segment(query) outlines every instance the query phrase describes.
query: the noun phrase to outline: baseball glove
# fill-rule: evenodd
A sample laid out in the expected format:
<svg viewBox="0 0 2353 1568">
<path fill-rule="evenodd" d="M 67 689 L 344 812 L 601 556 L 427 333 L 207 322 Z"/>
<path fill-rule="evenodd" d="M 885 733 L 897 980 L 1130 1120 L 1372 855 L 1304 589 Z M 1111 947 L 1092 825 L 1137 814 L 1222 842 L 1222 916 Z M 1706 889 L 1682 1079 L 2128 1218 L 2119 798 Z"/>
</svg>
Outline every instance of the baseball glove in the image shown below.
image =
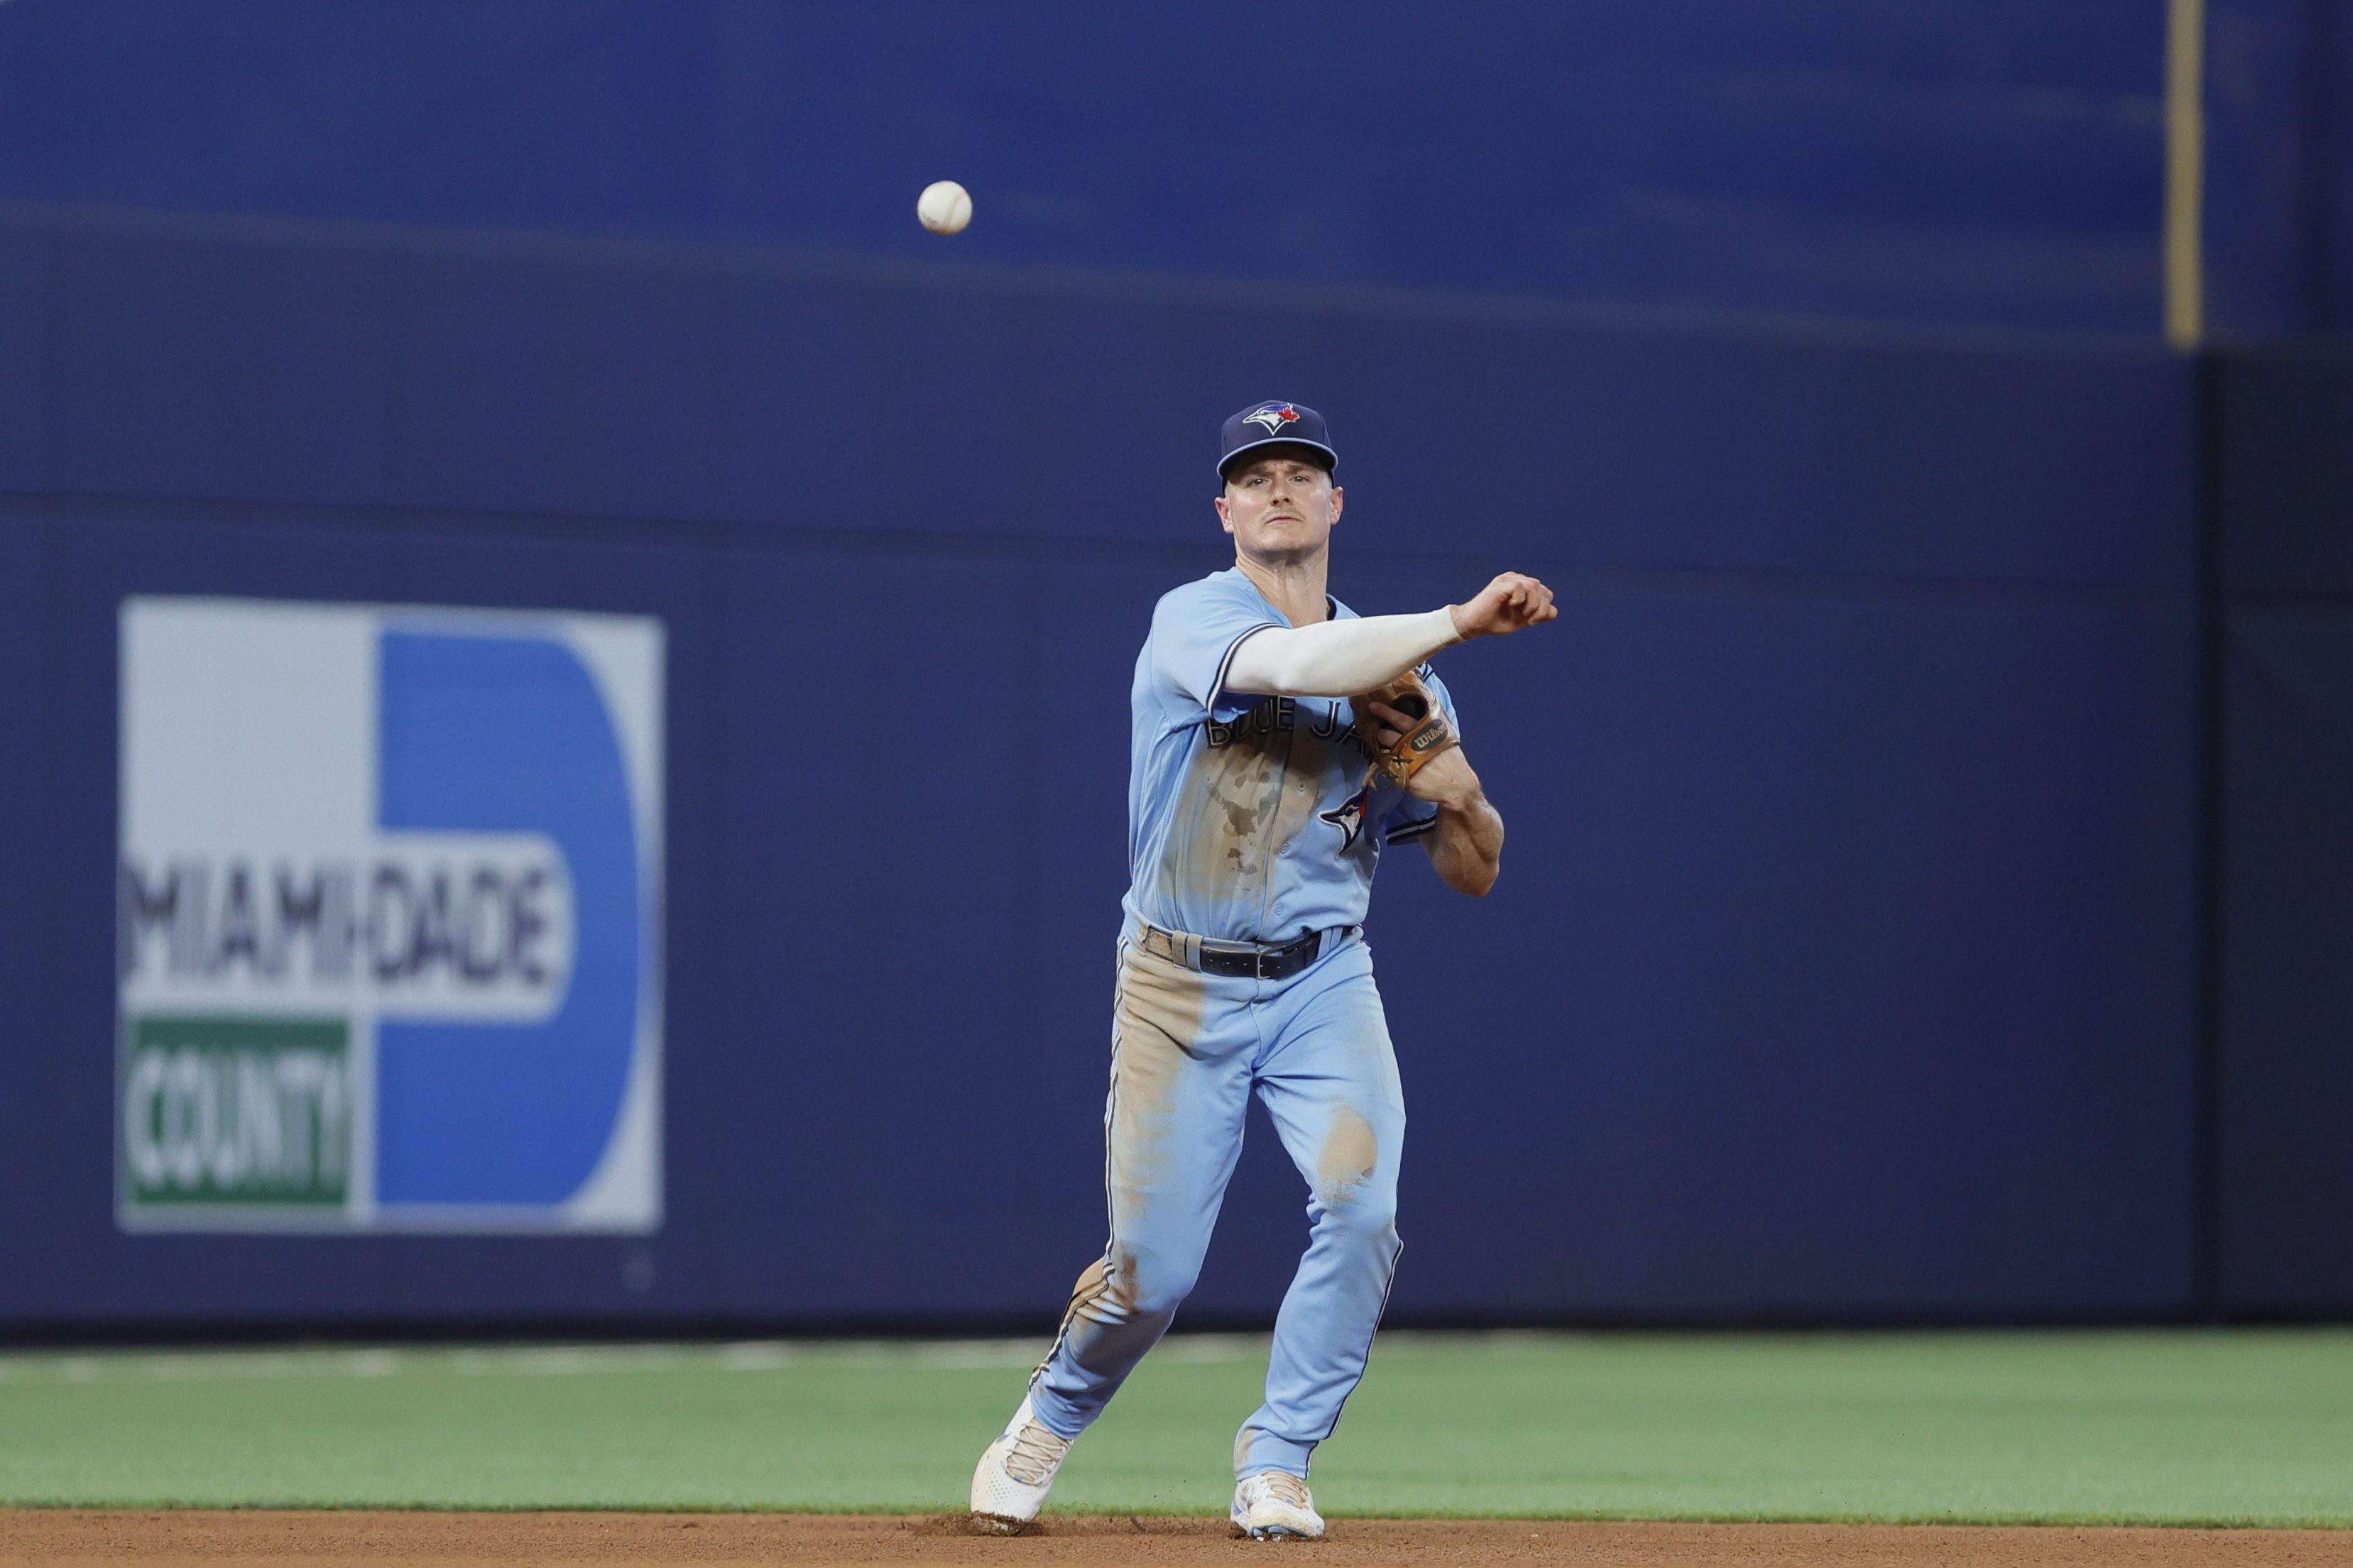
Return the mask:
<svg viewBox="0 0 2353 1568">
<path fill-rule="evenodd" d="M 1403 787 L 1426 763 L 1458 742 L 1454 730 L 1430 688 L 1414 674 L 1409 673 L 1380 689 L 1354 700 L 1360 727 L 1368 735 L 1377 718 L 1366 705 L 1376 700 L 1407 716 L 1409 722 L 1399 740 L 1388 748 L 1376 750 L 1368 782 L 1374 775 Z"/>
</svg>

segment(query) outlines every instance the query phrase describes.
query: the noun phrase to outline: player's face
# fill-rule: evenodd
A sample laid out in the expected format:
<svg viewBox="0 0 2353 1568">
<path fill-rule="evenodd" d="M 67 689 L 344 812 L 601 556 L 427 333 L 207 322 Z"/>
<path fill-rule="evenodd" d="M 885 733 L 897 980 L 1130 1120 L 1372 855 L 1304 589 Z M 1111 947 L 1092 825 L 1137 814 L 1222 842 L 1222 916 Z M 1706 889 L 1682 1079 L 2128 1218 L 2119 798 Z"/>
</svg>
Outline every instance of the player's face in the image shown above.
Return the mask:
<svg viewBox="0 0 2353 1568">
<path fill-rule="evenodd" d="M 1324 551 L 1342 509 L 1343 493 L 1324 468 L 1298 458 L 1275 456 L 1236 466 L 1216 504 L 1226 531 L 1234 536 L 1240 552 L 1268 563 L 1302 561 Z"/>
</svg>

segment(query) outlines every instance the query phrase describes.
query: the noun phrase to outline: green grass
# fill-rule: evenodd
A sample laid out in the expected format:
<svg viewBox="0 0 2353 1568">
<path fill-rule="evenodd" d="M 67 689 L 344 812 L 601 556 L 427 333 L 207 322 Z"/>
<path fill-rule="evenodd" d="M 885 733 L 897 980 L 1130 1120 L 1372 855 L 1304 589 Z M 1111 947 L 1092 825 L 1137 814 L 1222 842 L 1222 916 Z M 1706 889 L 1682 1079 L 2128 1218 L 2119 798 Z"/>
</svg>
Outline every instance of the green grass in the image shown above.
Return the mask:
<svg viewBox="0 0 2353 1568">
<path fill-rule="evenodd" d="M 1341 1430 L 1318 1454 L 1317 1497 L 1328 1513 L 2353 1525 L 2353 1331 L 1738 1335 L 1386 1335 Z M 972 1462 L 1017 1400 L 1039 1344 L 834 1344 L 0 1355 L 0 1501 L 21 1506 L 313 1506 L 803 1509 L 925 1512 L 960 1509 Z M 1221 1512 L 1231 1431 L 1258 1401 L 1264 1341 L 1201 1336 L 1164 1344 L 1071 1456 L 1054 1499 L 1068 1512 Z"/>
</svg>

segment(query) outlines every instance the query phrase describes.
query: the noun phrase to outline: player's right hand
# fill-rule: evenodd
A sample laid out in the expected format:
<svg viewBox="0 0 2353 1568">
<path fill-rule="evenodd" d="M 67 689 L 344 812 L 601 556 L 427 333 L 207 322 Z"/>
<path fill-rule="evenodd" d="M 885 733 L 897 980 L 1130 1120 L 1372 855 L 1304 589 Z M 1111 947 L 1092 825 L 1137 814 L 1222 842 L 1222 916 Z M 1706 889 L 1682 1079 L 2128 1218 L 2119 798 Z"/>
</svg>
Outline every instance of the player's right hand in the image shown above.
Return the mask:
<svg viewBox="0 0 2353 1568">
<path fill-rule="evenodd" d="M 1552 591 L 1537 579 L 1522 574 L 1506 572 L 1498 575 L 1468 604 L 1450 606 L 1458 631 L 1466 639 L 1483 636 L 1504 635 L 1556 618 Z"/>
</svg>

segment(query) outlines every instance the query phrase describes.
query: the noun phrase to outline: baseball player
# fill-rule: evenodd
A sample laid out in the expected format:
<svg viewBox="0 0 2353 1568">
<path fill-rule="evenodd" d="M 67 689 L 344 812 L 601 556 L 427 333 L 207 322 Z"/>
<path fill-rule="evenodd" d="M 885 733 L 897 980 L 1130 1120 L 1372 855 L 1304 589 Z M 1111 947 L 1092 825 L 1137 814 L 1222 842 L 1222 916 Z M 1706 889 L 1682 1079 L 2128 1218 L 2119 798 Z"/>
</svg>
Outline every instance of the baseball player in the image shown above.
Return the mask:
<svg viewBox="0 0 2353 1568">
<path fill-rule="evenodd" d="M 1037 1516 L 1065 1455 L 1171 1321 L 1196 1279 L 1256 1093 L 1310 1189 L 1311 1242 L 1279 1311 L 1263 1405 L 1242 1423 L 1235 1445 L 1234 1525 L 1252 1538 L 1321 1536 L 1324 1528 L 1307 1485 L 1311 1457 L 1362 1375 L 1401 1245 L 1393 1219 L 1404 1120 L 1399 1078 L 1361 927 L 1382 849 L 1419 839 L 1444 881 L 1476 897 L 1495 882 L 1504 826 L 1457 742 L 1452 700 L 1424 661 L 1467 637 L 1509 634 L 1556 617 L 1550 591 L 1531 576 L 1501 574 L 1467 603 L 1414 615 L 1360 617 L 1326 595 L 1330 532 L 1343 513 L 1335 452 L 1315 410 L 1275 401 L 1250 406 L 1223 424 L 1217 510 L 1236 548 L 1235 565 L 1163 596 L 1134 668 L 1129 801 L 1131 888 L 1124 902 L 1106 1121 L 1110 1242 L 1079 1278 L 1056 1341 L 1008 1426 L 982 1456 L 970 1492 L 976 1528 L 1009 1533 Z"/>
</svg>

